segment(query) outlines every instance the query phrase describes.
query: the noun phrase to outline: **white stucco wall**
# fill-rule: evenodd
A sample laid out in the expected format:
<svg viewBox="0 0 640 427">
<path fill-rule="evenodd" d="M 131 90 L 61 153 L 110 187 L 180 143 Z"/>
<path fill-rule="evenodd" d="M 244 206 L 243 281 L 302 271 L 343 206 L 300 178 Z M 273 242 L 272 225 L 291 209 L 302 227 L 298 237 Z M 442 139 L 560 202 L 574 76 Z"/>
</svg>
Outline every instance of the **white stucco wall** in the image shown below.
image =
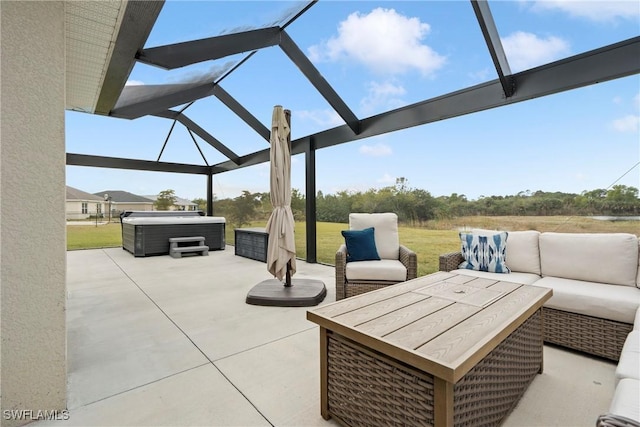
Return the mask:
<svg viewBox="0 0 640 427">
<path fill-rule="evenodd" d="M 27 411 L 21 420 L 6 420 L 9 410 L 58 410 L 64 409 L 66 404 L 65 276 L 66 272 L 65 213 L 64 72 L 64 4 L 58 1 L 4 1 L 0 2 L 1 26 L 1 66 L 0 193 L 0 336 L 0 381 L 1 403 L 0 422 L 2 426 L 20 425 L 30 421 Z"/>
</svg>

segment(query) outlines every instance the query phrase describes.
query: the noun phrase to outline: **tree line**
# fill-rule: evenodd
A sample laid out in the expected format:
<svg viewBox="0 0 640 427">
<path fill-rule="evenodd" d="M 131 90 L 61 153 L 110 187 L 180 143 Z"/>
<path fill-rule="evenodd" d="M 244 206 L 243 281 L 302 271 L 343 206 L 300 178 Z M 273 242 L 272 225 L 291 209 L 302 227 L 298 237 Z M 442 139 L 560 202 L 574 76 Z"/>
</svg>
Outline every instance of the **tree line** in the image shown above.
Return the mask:
<svg viewBox="0 0 640 427">
<path fill-rule="evenodd" d="M 407 224 L 418 225 L 433 219 L 446 219 L 463 216 L 479 215 L 494 216 L 546 216 L 559 215 L 582 216 L 608 215 L 615 216 L 640 216 L 639 188 L 623 185 L 615 185 L 608 189 L 597 189 L 576 194 L 572 193 L 535 191 L 522 191 L 514 195 L 500 196 L 481 196 L 476 200 L 470 200 L 463 194 L 454 193 L 448 196 L 433 197 L 427 190 L 408 187 L 406 179 L 398 178 L 395 185 L 366 191 L 343 191 L 332 194 L 324 194 L 320 190 L 316 197 L 316 213 L 318 221 L 327 222 L 347 223 L 349 212 L 397 212 L 400 221 Z M 266 220 L 272 211 L 269 193 L 252 193 L 246 190 L 238 197 L 219 200 L 214 199 L 214 215 L 226 217 L 227 221 L 236 227 L 240 227 L 253 221 Z M 296 221 L 305 221 L 305 196 L 298 189 L 292 189 L 291 207 Z M 206 210 L 206 202 L 203 198 L 192 201 L 199 204 L 201 209 Z"/>
</svg>

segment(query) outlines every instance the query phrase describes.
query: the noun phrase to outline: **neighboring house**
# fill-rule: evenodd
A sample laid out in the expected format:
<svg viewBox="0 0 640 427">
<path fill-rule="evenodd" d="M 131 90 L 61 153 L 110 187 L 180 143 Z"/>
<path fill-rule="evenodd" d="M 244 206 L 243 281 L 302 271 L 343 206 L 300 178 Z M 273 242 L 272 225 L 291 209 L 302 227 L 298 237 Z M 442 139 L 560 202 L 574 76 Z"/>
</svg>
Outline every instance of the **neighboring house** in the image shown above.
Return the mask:
<svg viewBox="0 0 640 427">
<path fill-rule="evenodd" d="M 194 211 L 198 210 L 198 205 L 184 198 L 176 197 L 175 204 L 174 206 L 170 207 L 169 211 L 170 210 L 190 211 Z M 155 202 L 158 196 L 156 195 L 145 195 L 145 197 Z"/>
<path fill-rule="evenodd" d="M 106 211 L 105 206 L 104 198 L 83 191 L 66 185 L 66 220 L 82 220 L 94 217 L 94 219 L 97 213 L 99 216 Z"/>
<path fill-rule="evenodd" d="M 100 192 L 94 193 L 94 195 L 99 196 L 104 201 L 106 200 L 107 211 L 111 209 L 111 219 L 118 218 L 122 211 L 154 211 L 153 200 L 146 197 L 133 194 L 125 191 L 113 190 L 105 190 Z"/>
</svg>

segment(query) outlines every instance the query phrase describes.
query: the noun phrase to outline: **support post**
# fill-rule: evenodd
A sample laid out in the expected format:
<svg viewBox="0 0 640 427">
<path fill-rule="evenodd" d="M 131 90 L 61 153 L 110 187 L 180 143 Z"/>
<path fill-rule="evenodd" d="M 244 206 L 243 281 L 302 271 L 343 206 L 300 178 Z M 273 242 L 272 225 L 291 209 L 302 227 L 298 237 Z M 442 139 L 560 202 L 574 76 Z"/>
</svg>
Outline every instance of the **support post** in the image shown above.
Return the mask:
<svg viewBox="0 0 640 427">
<path fill-rule="evenodd" d="M 305 150 L 305 188 L 306 238 L 306 261 L 309 263 L 317 263 L 317 230 L 316 225 L 317 221 L 316 204 L 316 157 L 315 142 L 312 136 Z"/>
<path fill-rule="evenodd" d="M 209 172 L 207 175 L 207 202 L 206 215 L 209 216 L 213 216 L 213 173 L 211 168 Z"/>
</svg>

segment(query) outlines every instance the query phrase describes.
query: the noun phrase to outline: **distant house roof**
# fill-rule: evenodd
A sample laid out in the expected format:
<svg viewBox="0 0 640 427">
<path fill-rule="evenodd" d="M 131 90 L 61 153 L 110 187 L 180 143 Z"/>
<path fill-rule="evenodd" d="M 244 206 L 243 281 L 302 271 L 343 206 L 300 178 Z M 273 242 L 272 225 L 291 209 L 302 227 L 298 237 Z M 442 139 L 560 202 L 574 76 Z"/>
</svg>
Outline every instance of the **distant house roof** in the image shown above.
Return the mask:
<svg viewBox="0 0 640 427">
<path fill-rule="evenodd" d="M 66 200 L 92 201 L 104 201 L 103 197 L 98 196 L 66 185 Z"/>
<path fill-rule="evenodd" d="M 197 206 L 197 204 L 187 199 L 181 198 L 176 196 L 175 199 L 175 205 L 192 206 Z M 146 195 L 143 197 L 145 197 L 152 200 L 152 201 L 156 201 L 158 197 L 157 195 Z"/>
<path fill-rule="evenodd" d="M 104 194 L 107 194 L 111 197 L 111 201 L 115 203 L 153 203 L 153 200 L 146 197 L 133 194 L 125 191 L 113 190 L 105 190 L 100 192 L 94 193 L 96 196 L 100 196 L 104 201 Z"/>
</svg>

